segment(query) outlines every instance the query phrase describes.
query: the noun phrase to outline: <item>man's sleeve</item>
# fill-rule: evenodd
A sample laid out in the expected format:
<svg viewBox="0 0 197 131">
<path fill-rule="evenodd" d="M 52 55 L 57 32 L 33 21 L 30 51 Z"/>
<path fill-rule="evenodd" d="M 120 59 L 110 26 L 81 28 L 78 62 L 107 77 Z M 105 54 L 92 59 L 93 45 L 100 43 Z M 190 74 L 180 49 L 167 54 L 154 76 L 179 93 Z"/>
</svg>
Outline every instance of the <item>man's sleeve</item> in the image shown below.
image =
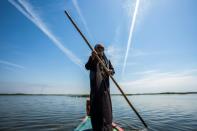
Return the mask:
<svg viewBox="0 0 197 131">
<path fill-rule="evenodd" d="M 87 63 L 85 64 L 85 68 L 88 70 L 94 70 L 94 68 L 95 60 L 92 60 L 92 57 L 90 56 Z"/>
</svg>

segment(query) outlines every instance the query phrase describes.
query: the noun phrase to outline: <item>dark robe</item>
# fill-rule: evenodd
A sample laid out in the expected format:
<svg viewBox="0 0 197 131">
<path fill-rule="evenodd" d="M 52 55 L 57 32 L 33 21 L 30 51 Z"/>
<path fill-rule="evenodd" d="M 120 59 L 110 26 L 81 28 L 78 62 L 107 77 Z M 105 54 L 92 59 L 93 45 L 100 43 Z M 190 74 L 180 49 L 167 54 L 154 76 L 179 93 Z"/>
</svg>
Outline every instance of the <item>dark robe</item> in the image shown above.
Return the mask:
<svg viewBox="0 0 197 131">
<path fill-rule="evenodd" d="M 94 131 L 112 131 L 112 106 L 111 102 L 110 91 L 109 87 L 110 87 L 109 81 L 109 77 L 105 72 L 101 64 L 99 64 L 97 59 L 92 60 L 92 57 L 90 56 L 88 61 L 85 66 L 87 70 L 90 70 L 90 113 L 92 126 Z M 112 66 L 110 61 L 107 59 L 105 55 L 101 58 L 105 64 L 107 68 L 112 70 L 114 75 L 114 70 L 113 66 Z"/>
</svg>

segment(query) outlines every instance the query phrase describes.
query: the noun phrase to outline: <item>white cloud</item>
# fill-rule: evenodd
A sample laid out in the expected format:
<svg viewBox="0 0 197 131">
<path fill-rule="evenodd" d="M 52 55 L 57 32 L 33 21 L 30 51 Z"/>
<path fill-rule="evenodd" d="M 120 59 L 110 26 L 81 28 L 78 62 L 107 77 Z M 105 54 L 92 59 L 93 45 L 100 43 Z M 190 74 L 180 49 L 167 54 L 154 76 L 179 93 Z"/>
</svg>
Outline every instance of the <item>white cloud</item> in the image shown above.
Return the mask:
<svg viewBox="0 0 197 131">
<path fill-rule="evenodd" d="M 123 65 L 122 74 L 124 74 L 125 69 L 127 61 L 129 51 L 131 44 L 131 42 L 132 38 L 135 25 L 136 18 L 138 11 L 139 3 L 140 5 L 140 0 L 136 0 L 135 10 L 134 11 L 131 23 L 129 34 L 127 45 L 125 56 Z"/>
<path fill-rule="evenodd" d="M 129 26 L 131 26 L 127 29 L 129 29 L 129 35 L 127 43 L 126 53 L 125 54 L 123 66 L 122 71 L 122 76 L 124 73 L 124 71 L 127 65 L 128 58 L 129 54 L 131 51 L 129 51 L 131 48 L 132 38 L 133 40 L 132 35 L 133 37 L 134 28 L 136 28 L 140 27 L 139 24 L 140 23 L 142 22 L 145 17 L 147 13 L 150 8 L 151 3 L 149 2 L 151 1 L 143 0 L 137 0 L 134 2 L 130 0 L 127 0 L 123 2 L 123 7 L 122 5 L 123 11 L 124 9 L 129 19 L 129 21 L 132 17 L 132 21 L 131 21 Z M 133 55 L 140 55 L 138 56 L 144 55 L 142 51 L 140 54 L 136 54 L 136 53 Z M 132 51 L 133 53 L 133 50 Z"/>
<path fill-rule="evenodd" d="M 132 73 L 135 75 L 144 75 L 142 76 L 146 75 L 150 75 L 154 73 L 158 73 L 158 70 L 147 70 L 145 71 Z"/>
<path fill-rule="evenodd" d="M 133 49 L 131 55 L 132 57 L 145 56 L 149 55 L 150 53 L 140 50 Z M 153 55 L 153 52 L 152 53 Z"/>
<path fill-rule="evenodd" d="M 117 66 L 118 68 L 122 68 L 124 63 L 123 64 L 125 50 L 118 45 L 117 45 L 113 43 L 112 44 L 108 46 L 105 50 L 105 52 L 111 61 L 113 62 L 114 66 Z M 133 49 L 131 55 L 126 59 L 128 59 L 127 62 L 127 67 L 132 66 L 140 64 L 135 62 L 134 63 L 135 58 L 141 57 L 145 57 L 149 55 L 157 55 L 161 53 L 157 52 L 146 52 L 141 50 Z"/>
<path fill-rule="evenodd" d="M 121 46 L 117 46 L 120 45 L 117 43 L 122 43 L 120 40 L 121 33 L 123 24 L 118 25 L 115 31 L 114 39 L 112 41 L 111 45 L 108 46 L 106 50 L 106 54 L 107 54 L 114 64 L 114 65 L 119 67 L 122 68 L 122 76 L 124 76 L 124 72 L 126 65 L 127 67 L 131 66 L 139 64 L 138 63 L 131 61 L 133 60 L 133 57 L 145 57 L 143 56 L 158 54 L 157 52 L 148 52 L 137 49 L 132 49 L 129 53 L 129 49 L 131 49 L 131 41 L 132 36 L 131 36 L 134 29 L 135 23 L 136 25 L 138 21 L 139 23 L 139 16 L 142 17 L 144 16 L 144 11 L 145 13 L 150 5 L 150 2 L 148 2 L 145 0 L 138 0 L 134 1 L 126 0 L 122 3 L 121 7 L 127 15 L 130 22 L 131 20 L 129 27 L 130 25 L 130 34 L 129 39 L 127 45 L 126 54 L 124 48 L 123 49 L 121 44 Z M 137 18 L 136 20 L 136 15 L 138 15 Z M 129 54 L 131 52 L 130 56 Z M 139 5 L 140 3 L 140 7 Z M 131 57 L 132 59 L 130 59 Z"/>
<path fill-rule="evenodd" d="M 151 71 L 140 72 L 133 75 L 140 75 L 142 76 L 138 79 L 129 81 L 122 82 L 121 85 L 124 87 L 125 91 L 126 92 L 133 93 L 137 93 L 156 92 L 166 92 L 190 91 L 197 91 L 197 71 L 195 70 L 191 70 L 180 72 L 159 72 L 155 70 L 149 70 Z"/>
<path fill-rule="evenodd" d="M 26 68 L 24 66 L 14 63 L 2 60 L 0 60 L 0 64 L 2 64 L 16 68 L 22 69 Z"/>
<path fill-rule="evenodd" d="M 92 40 L 94 40 L 92 34 L 91 34 L 89 29 L 88 26 L 88 25 L 85 19 L 79 6 L 77 0 L 72 0 L 72 2 L 81 20 L 89 36 Z"/>
<path fill-rule="evenodd" d="M 109 58 L 114 66 L 115 67 L 121 67 L 122 66 L 122 62 L 121 62 L 124 56 L 123 55 L 123 49 L 119 48 L 118 46 L 114 45 L 110 44 L 112 45 L 109 45 L 106 49 L 105 53 L 106 53 L 108 57 L 109 55 Z"/>
<path fill-rule="evenodd" d="M 29 3 L 27 1 L 21 0 L 16 1 L 12 0 L 9 0 L 10 3 L 14 6 L 24 15 L 30 20 L 45 34 L 54 44 L 56 46 L 65 54 L 67 55 L 69 59 L 82 68 L 84 67 L 82 67 L 82 63 L 81 61 L 77 56 L 73 54 L 73 52 L 66 48 L 60 41 L 52 32 L 46 25 L 40 17 L 38 12 L 34 10 L 33 6 Z"/>
</svg>

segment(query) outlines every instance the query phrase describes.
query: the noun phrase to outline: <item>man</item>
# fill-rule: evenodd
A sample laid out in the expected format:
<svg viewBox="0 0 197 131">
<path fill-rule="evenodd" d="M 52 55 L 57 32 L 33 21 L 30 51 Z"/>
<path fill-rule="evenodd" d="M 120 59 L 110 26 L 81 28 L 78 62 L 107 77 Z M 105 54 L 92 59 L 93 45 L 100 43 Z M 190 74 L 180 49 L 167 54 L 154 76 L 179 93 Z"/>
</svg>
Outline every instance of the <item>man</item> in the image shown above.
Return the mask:
<svg viewBox="0 0 197 131">
<path fill-rule="evenodd" d="M 90 56 L 88 61 L 85 66 L 87 70 L 90 70 L 90 113 L 92 126 L 94 131 L 112 131 L 112 106 L 111 102 L 110 91 L 109 86 L 110 88 L 109 79 L 109 74 L 113 75 L 115 73 L 114 70 L 114 69 L 111 63 L 106 57 L 104 53 L 104 47 L 102 44 L 98 44 L 94 47 L 95 51 L 93 51 L 91 56 Z M 103 67 L 99 62 L 96 57 L 96 53 L 108 69 L 108 70 L 106 73 Z"/>
</svg>

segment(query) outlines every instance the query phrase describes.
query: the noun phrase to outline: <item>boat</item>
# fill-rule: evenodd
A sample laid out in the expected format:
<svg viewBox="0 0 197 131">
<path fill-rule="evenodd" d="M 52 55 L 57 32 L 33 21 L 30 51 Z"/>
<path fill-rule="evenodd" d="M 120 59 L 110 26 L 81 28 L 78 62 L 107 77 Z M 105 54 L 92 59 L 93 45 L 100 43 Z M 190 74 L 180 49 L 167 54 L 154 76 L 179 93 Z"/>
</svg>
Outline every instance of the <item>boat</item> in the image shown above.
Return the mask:
<svg viewBox="0 0 197 131">
<path fill-rule="evenodd" d="M 74 131 L 93 131 L 92 128 L 91 121 L 91 117 L 90 116 L 86 116 L 82 121 L 77 127 Z M 112 125 L 113 131 L 125 131 L 123 129 L 116 124 L 114 123 L 112 123 Z"/>
<path fill-rule="evenodd" d="M 93 131 L 92 128 L 91 121 L 91 117 L 89 116 L 90 106 L 90 101 L 89 97 L 86 101 L 86 115 L 83 119 L 81 123 L 76 127 L 74 131 Z M 113 131 L 124 131 L 122 128 L 115 123 L 113 121 L 112 125 Z"/>
</svg>

